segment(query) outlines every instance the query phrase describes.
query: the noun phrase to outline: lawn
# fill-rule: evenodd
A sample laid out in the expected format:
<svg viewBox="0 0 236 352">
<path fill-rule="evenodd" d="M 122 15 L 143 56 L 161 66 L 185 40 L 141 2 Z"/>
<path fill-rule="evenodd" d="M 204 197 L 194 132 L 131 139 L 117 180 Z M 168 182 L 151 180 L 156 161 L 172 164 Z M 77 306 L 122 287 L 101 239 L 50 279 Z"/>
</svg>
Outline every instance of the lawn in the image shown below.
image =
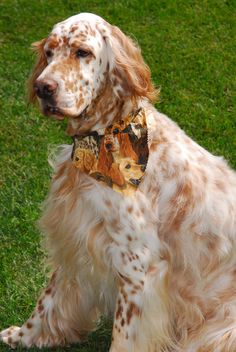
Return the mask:
<svg viewBox="0 0 236 352">
<path fill-rule="evenodd" d="M 0 192 L 0 330 L 10 325 L 20 325 L 29 316 L 40 290 L 45 283 L 45 270 L 43 264 L 44 253 L 40 249 L 40 235 L 35 224 L 40 214 L 40 206 L 47 192 L 51 173 L 47 161 L 49 145 L 71 142 L 65 134 L 65 124 L 51 121 L 41 115 L 35 107 L 27 105 L 26 92 L 26 82 L 34 60 L 30 47 L 31 43 L 45 37 L 55 23 L 79 12 L 92 12 L 100 15 L 118 26 L 125 32 L 138 40 L 146 61 L 151 67 L 153 79 L 157 87 L 161 87 L 161 98 L 157 108 L 171 117 L 195 140 L 214 154 L 223 155 L 235 169 L 236 167 L 236 83 L 235 79 L 236 47 L 236 3 L 232 1 L 180 0 L 152 0 L 118 0 L 111 1 L 63 0 L 1 0 L 0 7 Z M 85 344 L 71 348 L 54 349 L 58 351 L 106 352 L 110 341 L 110 323 L 102 321 L 98 330 L 91 335 Z M 8 347 L 0 344 L 0 351 L 11 351 Z"/>
</svg>

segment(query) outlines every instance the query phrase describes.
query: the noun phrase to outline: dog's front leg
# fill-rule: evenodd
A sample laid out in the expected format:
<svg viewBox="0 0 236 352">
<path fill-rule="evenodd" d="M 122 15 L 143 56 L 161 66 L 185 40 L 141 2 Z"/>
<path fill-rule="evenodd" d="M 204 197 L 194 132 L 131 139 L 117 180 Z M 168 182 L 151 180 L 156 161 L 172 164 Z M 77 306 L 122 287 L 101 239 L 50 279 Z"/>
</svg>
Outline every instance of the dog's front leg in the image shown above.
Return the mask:
<svg viewBox="0 0 236 352">
<path fill-rule="evenodd" d="M 88 296 L 84 297 L 76 280 L 68 280 L 62 269 L 58 269 L 52 276 L 48 285 L 41 295 L 33 312 L 28 320 L 20 327 L 13 326 L 5 330 L 0 333 L 0 340 L 12 347 L 19 345 L 26 347 L 36 346 L 39 347 L 47 346 L 49 347 L 63 345 L 66 343 L 72 343 L 79 342 L 81 339 L 93 326 L 92 320 L 94 319 L 92 298 Z"/>
<path fill-rule="evenodd" d="M 117 268 L 119 280 L 118 289 L 118 293 L 114 318 L 112 338 L 112 344 L 109 352 L 143 352 L 138 342 L 137 336 L 140 332 L 143 306 L 143 301 L 145 293 L 146 278 L 147 278 L 145 265 L 142 261 L 142 256 L 146 250 L 143 247 L 143 253 L 138 252 L 126 249 L 120 250 L 116 250 L 115 266 Z"/>
<path fill-rule="evenodd" d="M 153 324 L 153 319 L 151 315 L 156 316 L 156 311 L 162 304 L 161 296 L 156 287 L 162 286 L 162 278 L 161 273 L 165 272 L 165 267 L 159 271 L 160 258 L 159 254 L 160 248 L 156 223 L 147 199 L 138 196 L 135 198 L 125 198 L 118 202 L 105 202 L 107 209 L 102 209 L 104 214 L 108 232 L 113 240 L 109 252 L 111 255 L 112 266 L 118 278 L 118 292 L 115 311 L 112 338 L 112 343 L 110 348 L 110 352 L 139 352 L 154 351 L 157 345 L 153 347 L 152 342 L 154 335 L 162 333 L 162 326 L 159 326 L 157 322 Z M 155 307 L 153 314 L 150 307 L 150 299 Z"/>
</svg>

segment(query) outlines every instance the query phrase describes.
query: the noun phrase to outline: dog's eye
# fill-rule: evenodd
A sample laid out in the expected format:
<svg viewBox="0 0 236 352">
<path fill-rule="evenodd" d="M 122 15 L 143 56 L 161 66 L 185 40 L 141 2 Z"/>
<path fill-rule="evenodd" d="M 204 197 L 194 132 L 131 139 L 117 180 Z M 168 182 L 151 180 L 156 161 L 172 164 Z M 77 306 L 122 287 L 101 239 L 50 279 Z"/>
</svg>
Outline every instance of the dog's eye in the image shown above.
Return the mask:
<svg viewBox="0 0 236 352">
<path fill-rule="evenodd" d="M 118 134 L 120 132 L 118 128 L 117 128 L 113 130 L 113 134 Z"/>
<path fill-rule="evenodd" d="M 82 58 L 86 57 L 90 55 L 90 52 L 85 50 L 79 49 L 76 51 L 76 57 L 78 58 L 82 57 Z"/>
<path fill-rule="evenodd" d="M 130 169 L 131 167 L 130 163 L 129 165 L 128 163 L 125 167 L 126 169 Z"/>
<path fill-rule="evenodd" d="M 47 58 L 49 58 L 53 56 L 53 52 L 50 50 L 46 50 L 45 53 Z"/>
</svg>

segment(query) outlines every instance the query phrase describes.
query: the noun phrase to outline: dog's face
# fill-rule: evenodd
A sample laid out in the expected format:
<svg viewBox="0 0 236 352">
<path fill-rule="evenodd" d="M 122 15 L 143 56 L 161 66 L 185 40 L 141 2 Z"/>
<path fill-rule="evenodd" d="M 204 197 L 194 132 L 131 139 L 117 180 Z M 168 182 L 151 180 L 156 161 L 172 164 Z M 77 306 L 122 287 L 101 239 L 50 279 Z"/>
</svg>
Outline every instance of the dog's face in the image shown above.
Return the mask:
<svg viewBox="0 0 236 352">
<path fill-rule="evenodd" d="M 42 110 L 45 114 L 53 115 L 59 119 L 65 116 L 74 117 L 79 117 L 97 96 L 100 87 L 104 82 L 108 65 L 108 52 L 106 42 L 102 33 L 104 26 L 99 17 L 90 15 L 88 21 L 86 16 L 82 14 L 70 18 L 56 25 L 47 39 L 43 42 L 43 51 L 47 61 L 47 65 L 42 72 L 37 78 L 34 84 L 34 88 L 39 99 Z"/>
<path fill-rule="evenodd" d="M 119 142 L 117 136 L 112 134 L 109 134 L 104 136 L 104 145 L 107 152 L 115 152 L 119 151 Z"/>
<path fill-rule="evenodd" d="M 119 123 L 115 123 L 111 126 L 108 126 L 105 131 L 106 133 L 104 139 L 104 145 L 107 152 L 115 152 L 119 151 L 120 147 L 120 145 L 118 135 L 120 133 L 125 129 L 126 125 L 124 121 L 122 119 Z"/>
<path fill-rule="evenodd" d="M 116 27 L 111 25 L 97 15 L 82 13 L 55 25 L 49 36 L 45 39 L 33 44 L 34 48 L 38 55 L 38 60 L 31 77 L 30 84 L 30 100 L 34 101 L 37 96 L 43 113 L 59 119 L 69 116 L 69 124 L 68 133 L 74 135 L 77 131 L 82 134 L 95 129 L 108 127 L 122 113 L 121 108 L 127 113 L 127 107 L 132 109 L 133 104 L 141 97 L 153 99 L 155 90 L 151 83 L 149 68 L 145 65 L 138 47 Z"/>
<path fill-rule="evenodd" d="M 120 159 L 119 166 L 120 170 L 122 173 L 126 181 L 131 183 L 135 184 L 135 180 L 140 180 L 143 175 L 144 171 L 144 166 L 142 165 L 140 165 L 135 162 L 130 158 L 125 158 L 121 160 Z M 134 181 L 132 182 L 133 179 Z"/>
</svg>

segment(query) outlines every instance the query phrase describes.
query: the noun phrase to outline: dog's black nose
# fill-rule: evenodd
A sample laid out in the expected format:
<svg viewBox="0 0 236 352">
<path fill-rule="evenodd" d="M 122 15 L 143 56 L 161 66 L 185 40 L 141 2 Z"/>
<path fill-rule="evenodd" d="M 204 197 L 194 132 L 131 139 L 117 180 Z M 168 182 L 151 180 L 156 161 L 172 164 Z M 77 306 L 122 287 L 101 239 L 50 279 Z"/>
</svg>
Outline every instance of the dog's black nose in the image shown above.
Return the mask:
<svg viewBox="0 0 236 352">
<path fill-rule="evenodd" d="M 130 178 L 129 180 L 133 185 L 138 186 L 140 184 L 141 180 L 142 179 L 138 179 Z"/>
<path fill-rule="evenodd" d="M 108 143 L 105 145 L 107 150 L 110 150 L 112 148 L 112 144 L 110 143 Z"/>
<path fill-rule="evenodd" d="M 57 82 L 53 81 L 55 80 L 47 79 L 49 80 L 36 81 L 34 85 L 34 88 L 35 92 L 39 98 L 44 99 L 48 99 L 52 97 L 56 91 L 56 90 L 58 86 Z"/>
</svg>

